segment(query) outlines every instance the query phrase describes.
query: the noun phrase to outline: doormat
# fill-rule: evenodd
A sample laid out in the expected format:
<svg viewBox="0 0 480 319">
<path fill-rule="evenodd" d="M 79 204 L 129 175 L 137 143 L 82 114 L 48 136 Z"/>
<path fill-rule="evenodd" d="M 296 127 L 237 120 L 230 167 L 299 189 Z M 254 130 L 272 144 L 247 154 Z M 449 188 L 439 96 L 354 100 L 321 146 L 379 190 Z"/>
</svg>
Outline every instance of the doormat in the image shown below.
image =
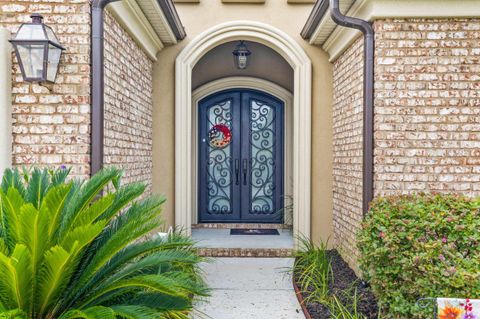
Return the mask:
<svg viewBox="0 0 480 319">
<path fill-rule="evenodd" d="M 277 229 L 231 229 L 230 231 L 230 235 L 280 235 Z"/>
</svg>

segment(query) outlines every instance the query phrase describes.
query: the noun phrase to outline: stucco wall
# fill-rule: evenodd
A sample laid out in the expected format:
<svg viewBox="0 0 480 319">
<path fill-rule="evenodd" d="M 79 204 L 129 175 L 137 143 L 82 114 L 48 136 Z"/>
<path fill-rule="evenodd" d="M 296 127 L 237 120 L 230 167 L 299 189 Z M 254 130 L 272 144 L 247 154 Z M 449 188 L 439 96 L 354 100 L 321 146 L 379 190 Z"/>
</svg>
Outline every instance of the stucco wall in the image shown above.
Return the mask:
<svg viewBox="0 0 480 319">
<path fill-rule="evenodd" d="M 313 155 L 312 168 L 312 234 L 315 239 L 321 238 L 325 240 L 330 236 L 332 227 L 332 192 L 331 185 L 332 177 L 331 173 L 332 165 L 332 116 L 331 110 L 332 70 L 326 54 L 319 48 L 310 45 L 300 37 L 300 32 L 312 8 L 312 4 L 302 5 L 295 5 L 289 4 L 285 1 L 268 1 L 264 4 L 259 5 L 245 4 L 224 4 L 216 0 L 203 0 L 198 4 L 175 4 L 187 32 L 188 37 L 177 45 L 162 49 L 154 66 L 154 175 L 153 188 L 155 192 L 164 193 L 167 197 L 166 213 L 169 223 L 174 222 L 174 136 L 174 66 L 175 58 L 188 43 L 196 36 L 207 29 L 224 22 L 238 20 L 254 20 L 269 24 L 285 32 L 302 46 L 310 58 L 313 66 L 312 99 L 312 151 Z"/>
<path fill-rule="evenodd" d="M 140 181 L 147 183 L 147 192 L 151 192 L 152 170 L 152 84 L 153 63 L 131 37 L 119 24 L 107 10 L 105 16 L 105 146 L 104 153 L 106 166 L 111 165 L 124 169 L 123 183 L 127 183 Z"/>
<path fill-rule="evenodd" d="M 246 42 L 250 50 L 256 54 L 250 56 L 249 64 L 248 68 L 243 70 L 237 69 L 233 62 L 233 58 L 232 53 L 235 49 L 238 42 L 234 41 L 220 45 L 211 50 L 201 58 L 195 66 L 192 72 L 192 89 L 193 91 L 202 85 L 212 81 L 227 77 L 236 76 L 244 76 L 260 78 L 277 84 L 293 93 L 294 81 L 294 74 L 293 70 L 286 60 L 274 50 L 262 44 L 254 42 Z"/>
<path fill-rule="evenodd" d="M 60 41 L 67 49 L 62 57 L 56 83 L 50 91 L 43 86 L 23 82 L 19 67 L 14 58 L 12 82 L 13 104 L 12 108 L 13 138 L 13 165 L 22 166 L 31 164 L 54 166 L 67 165 L 72 166 L 74 175 L 83 177 L 88 176 L 90 169 L 90 136 L 89 132 L 90 116 L 90 0 L 65 0 L 61 1 L 45 0 L 18 1 L 14 0 L 0 0 L 0 26 L 6 27 L 13 35 L 22 22 L 31 21 L 29 17 L 32 12 L 45 14 L 45 22 L 53 28 Z"/>
</svg>

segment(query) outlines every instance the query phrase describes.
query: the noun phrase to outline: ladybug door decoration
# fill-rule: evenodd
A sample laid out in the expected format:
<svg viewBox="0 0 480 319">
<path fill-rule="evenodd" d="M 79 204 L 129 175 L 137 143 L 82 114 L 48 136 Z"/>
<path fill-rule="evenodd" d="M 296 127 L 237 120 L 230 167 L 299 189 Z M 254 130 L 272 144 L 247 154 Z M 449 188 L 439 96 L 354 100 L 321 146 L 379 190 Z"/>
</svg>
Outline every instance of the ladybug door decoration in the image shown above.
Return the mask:
<svg viewBox="0 0 480 319">
<path fill-rule="evenodd" d="M 232 133 L 230 129 L 227 125 L 223 124 L 216 124 L 210 129 L 208 133 L 208 137 L 209 143 L 212 148 L 221 149 L 226 147 L 231 143 L 232 137 Z"/>
</svg>

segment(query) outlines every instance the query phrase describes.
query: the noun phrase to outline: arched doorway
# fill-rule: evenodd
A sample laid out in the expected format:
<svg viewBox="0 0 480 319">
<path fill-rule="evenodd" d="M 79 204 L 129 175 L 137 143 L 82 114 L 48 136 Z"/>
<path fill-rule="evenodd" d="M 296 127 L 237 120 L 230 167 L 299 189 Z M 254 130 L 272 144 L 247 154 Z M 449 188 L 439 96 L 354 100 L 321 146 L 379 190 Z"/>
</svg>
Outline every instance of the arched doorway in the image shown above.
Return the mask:
<svg viewBox="0 0 480 319">
<path fill-rule="evenodd" d="M 193 130 L 195 120 L 192 116 L 192 69 L 201 57 L 214 47 L 226 42 L 238 40 L 247 40 L 261 43 L 273 49 L 289 63 L 294 71 L 293 110 L 292 126 L 293 130 L 292 146 L 293 212 L 293 227 L 295 238 L 299 235 L 310 236 L 310 202 L 311 122 L 311 65 L 308 57 L 299 45 L 285 33 L 269 25 L 251 21 L 234 21 L 219 25 L 208 30 L 196 37 L 181 53 L 176 59 L 175 118 L 175 156 L 175 223 L 184 228 L 189 234 L 192 221 L 192 211 L 195 210 L 194 201 L 196 191 L 193 166 L 197 164 L 192 159 L 195 143 Z"/>
</svg>

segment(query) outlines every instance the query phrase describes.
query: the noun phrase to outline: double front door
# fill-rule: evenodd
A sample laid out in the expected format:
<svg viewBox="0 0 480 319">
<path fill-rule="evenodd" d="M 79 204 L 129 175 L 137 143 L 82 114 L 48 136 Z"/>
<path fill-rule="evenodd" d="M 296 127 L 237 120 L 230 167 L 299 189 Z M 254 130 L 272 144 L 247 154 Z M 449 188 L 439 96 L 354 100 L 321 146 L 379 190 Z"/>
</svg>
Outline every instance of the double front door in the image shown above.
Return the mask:
<svg viewBox="0 0 480 319">
<path fill-rule="evenodd" d="M 238 222 L 281 223 L 283 219 L 284 169 L 284 103 L 273 96 L 256 90 L 227 90 L 209 96 L 199 101 L 198 120 L 199 134 L 198 193 L 199 222 Z"/>
</svg>

